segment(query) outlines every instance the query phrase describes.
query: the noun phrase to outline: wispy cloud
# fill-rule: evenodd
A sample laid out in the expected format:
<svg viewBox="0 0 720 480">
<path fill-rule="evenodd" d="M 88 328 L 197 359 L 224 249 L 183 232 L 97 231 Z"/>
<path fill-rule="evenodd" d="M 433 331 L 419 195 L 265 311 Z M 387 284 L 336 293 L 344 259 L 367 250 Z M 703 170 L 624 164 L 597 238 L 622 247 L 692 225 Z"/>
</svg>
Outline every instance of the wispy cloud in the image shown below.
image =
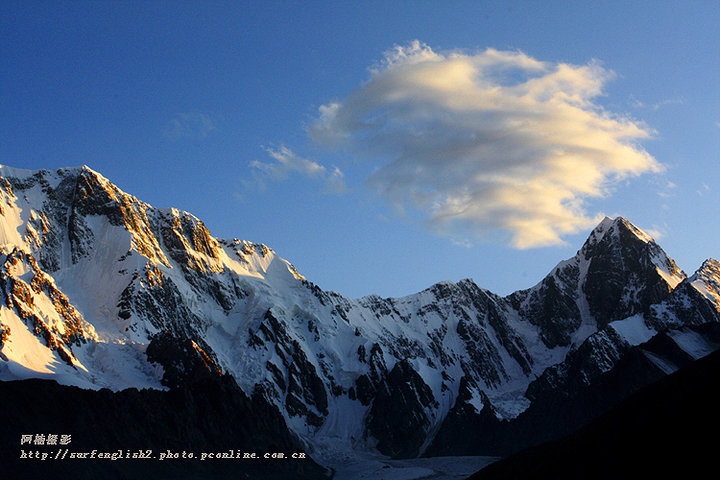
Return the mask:
<svg viewBox="0 0 720 480">
<path fill-rule="evenodd" d="M 653 228 L 645 230 L 655 241 L 658 241 L 662 239 L 666 236 L 667 226 L 662 226 L 660 227 L 656 225 L 653 225 Z"/>
<path fill-rule="evenodd" d="M 178 113 L 173 119 L 169 121 L 163 130 L 163 136 L 169 140 L 174 141 L 182 139 L 198 140 L 206 138 L 210 132 L 216 129 L 216 127 L 211 116 L 205 113 L 193 112 Z"/>
<path fill-rule="evenodd" d="M 703 195 L 711 190 L 711 187 L 705 183 L 703 182 L 700 189 L 696 190 L 696 192 L 699 196 L 703 196 Z"/>
<path fill-rule="evenodd" d="M 631 95 L 630 98 L 630 103 L 633 107 L 641 109 L 647 109 L 651 110 L 656 111 L 666 106 L 671 105 L 680 105 L 684 104 L 684 100 L 679 97 L 667 99 L 652 103 L 646 103 L 639 100 L 635 96 Z"/>
<path fill-rule="evenodd" d="M 335 166 L 330 171 L 324 166 L 314 161 L 298 156 L 290 149 L 284 146 L 278 148 L 265 148 L 271 159 L 270 161 L 254 161 L 249 164 L 254 170 L 256 179 L 262 188 L 266 179 L 281 181 L 287 179 L 292 174 L 297 174 L 324 182 L 327 193 L 341 193 L 347 190 L 343 172 Z"/>
<path fill-rule="evenodd" d="M 455 246 L 466 248 L 471 248 L 473 247 L 473 243 L 467 239 L 459 239 L 451 238 L 451 243 Z"/>
<path fill-rule="evenodd" d="M 668 198 L 674 195 L 673 192 L 677 189 L 677 185 L 672 181 L 666 180 L 661 186 L 661 190 L 657 190 L 657 195 L 663 198 Z"/>
<path fill-rule="evenodd" d="M 432 228 L 448 236 L 482 238 L 504 233 L 514 247 L 525 248 L 563 243 L 562 236 L 593 226 L 598 216 L 585 212 L 586 199 L 605 196 L 618 181 L 647 172 L 661 172 L 662 166 L 637 143 L 653 135 L 650 129 L 636 120 L 605 110 L 593 102 L 614 74 L 593 61 L 585 65 L 541 62 L 521 52 L 489 49 L 476 53 L 455 52 L 439 53 L 417 41 L 387 52 L 383 61 L 372 69 L 370 79 L 347 97 L 320 107 L 318 117 L 308 132 L 321 145 L 350 151 L 383 162 L 366 182 L 384 199 L 401 209 L 410 208 L 421 213 Z"/>
</svg>

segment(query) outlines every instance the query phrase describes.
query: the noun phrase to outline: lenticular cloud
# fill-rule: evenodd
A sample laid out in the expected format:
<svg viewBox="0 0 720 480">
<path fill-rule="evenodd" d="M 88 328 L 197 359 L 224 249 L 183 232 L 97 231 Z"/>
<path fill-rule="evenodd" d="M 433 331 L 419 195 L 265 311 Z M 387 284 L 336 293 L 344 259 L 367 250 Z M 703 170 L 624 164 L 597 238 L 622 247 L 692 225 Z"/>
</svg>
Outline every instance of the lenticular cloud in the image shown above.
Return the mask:
<svg viewBox="0 0 720 480">
<path fill-rule="evenodd" d="M 384 198 L 399 208 L 419 211 L 436 231 L 446 234 L 471 234 L 480 238 L 503 232 L 514 247 L 521 248 L 560 244 L 562 236 L 590 227 L 596 220 L 583 208 L 587 198 L 607 195 L 609 186 L 621 179 L 663 169 L 638 143 L 652 134 L 643 124 L 605 110 L 593 102 L 613 73 L 592 62 L 586 65 L 541 62 L 520 52 L 488 50 L 473 54 L 454 52 L 440 54 L 418 41 L 404 47 L 396 47 L 385 55 L 384 61 L 371 70 L 371 78 L 345 99 L 321 106 L 319 115 L 309 130 L 313 140 L 325 146 L 347 150 L 383 161 L 367 183 Z"/>
</svg>

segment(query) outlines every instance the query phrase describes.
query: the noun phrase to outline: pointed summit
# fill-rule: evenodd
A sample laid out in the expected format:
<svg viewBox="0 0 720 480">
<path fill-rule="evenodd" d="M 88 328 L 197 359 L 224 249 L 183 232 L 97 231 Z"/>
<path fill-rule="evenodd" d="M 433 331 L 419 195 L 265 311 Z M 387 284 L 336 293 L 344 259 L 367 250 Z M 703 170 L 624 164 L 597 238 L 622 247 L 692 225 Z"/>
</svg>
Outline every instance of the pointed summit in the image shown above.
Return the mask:
<svg viewBox="0 0 720 480">
<path fill-rule="evenodd" d="M 606 216 L 592 231 L 582 248 L 581 252 L 586 253 L 609 235 L 613 238 L 606 241 L 619 241 L 626 237 L 626 240 L 638 240 L 644 243 L 656 243 L 652 237 L 623 217 L 618 216 L 614 220 Z"/>
<path fill-rule="evenodd" d="M 602 236 L 605 232 L 611 228 L 615 220 L 607 216 L 605 216 L 601 222 L 597 225 L 591 234 L 591 237 L 593 234 L 597 235 Z M 617 220 L 625 220 L 621 217 L 617 217 L 616 221 Z"/>
<path fill-rule="evenodd" d="M 542 341 L 550 348 L 569 345 L 576 339 L 584 338 L 597 327 L 602 328 L 611 322 L 645 312 L 650 305 L 664 299 L 686 276 L 655 242 L 650 236 L 623 217 L 605 217 L 590 234 L 583 246 L 574 257 L 559 263 L 543 280 L 530 289 L 514 293 L 508 297 L 526 320 L 540 327 Z"/>
<path fill-rule="evenodd" d="M 712 258 L 705 261 L 702 265 L 688 280 L 689 283 L 712 303 L 714 304 L 716 309 L 720 312 L 720 262 Z"/>
<path fill-rule="evenodd" d="M 612 220 L 606 217 L 590 235 L 578 254 L 589 263 L 583 290 L 587 297 L 591 311 L 600 325 L 646 311 L 650 304 L 661 302 L 687 276 L 650 236 L 623 217 L 618 217 Z"/>
</svg>

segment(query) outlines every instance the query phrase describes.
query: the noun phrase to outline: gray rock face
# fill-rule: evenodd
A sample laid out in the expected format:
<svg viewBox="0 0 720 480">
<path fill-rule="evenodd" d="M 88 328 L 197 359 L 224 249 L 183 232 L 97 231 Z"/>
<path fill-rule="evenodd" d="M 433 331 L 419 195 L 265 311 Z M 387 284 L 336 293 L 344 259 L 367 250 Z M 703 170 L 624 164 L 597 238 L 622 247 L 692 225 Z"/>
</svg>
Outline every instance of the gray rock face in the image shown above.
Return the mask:
<svg viewBox="0 0 720 480">
<path fill-rule="evenodd" d="M 393 457 L 415 457 L 419 452 L 420 448 L 425 441 L 430 422 L 427 410 L 433 406 L 437 406 L 431 390 L 407 361 L 403 360 L 397 363 L 389 373 L 386 382 L 382 384 L 374 398 L 372 406 L 366 419 L 367 432 L 378 440 L 377 449 Z"/>
<path fill-rule="evenodd" d="M 673 288 L 659 272 L 659 266 L 671 275 L 684 278 L 685 275 L 654 241 L 646 242 L 640 240 L 638 229 L 624 219 L 613 222 L 606 234 L 596 242 L 585 244 L 585 256 L 591 259 L 583 289 L 587 297 L 591 312 L 598 321 L 598 325 L 602 328 L 612 321 L 626 318 L 637 313 L 648 313 L 650 305 L 662 302 L 671 292 Z"/>
</svg>

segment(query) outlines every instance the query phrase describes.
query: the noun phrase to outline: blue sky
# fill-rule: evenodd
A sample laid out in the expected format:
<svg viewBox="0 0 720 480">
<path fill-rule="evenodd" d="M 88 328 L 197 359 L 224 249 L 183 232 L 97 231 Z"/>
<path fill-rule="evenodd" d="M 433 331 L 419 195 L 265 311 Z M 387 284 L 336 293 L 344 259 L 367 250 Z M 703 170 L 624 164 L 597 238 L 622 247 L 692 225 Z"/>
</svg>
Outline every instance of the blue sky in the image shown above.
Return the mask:
<svg viewBox="0 0 720 480">
<path fill-rule="evenodd" d="M 720 1 L 663 2 L 33 2 L 7 1 L 0 3 L 0 163 L 33 170 L 87 164 L 130 193 L 155 206 L 175 206 L 201 217 L 216 237 L 235 237 L 268 244 L 320 287 L 355 297 L 372 293 L 401 297 L 440 281 L 473 278 L 480 285 L 502 294 L 535 284 L 560 260 L 574 255 L 599 215 L 622 215 L 651 233 L 688 274 L 707 257 L 720 257 L 720 37 Z"/>
</svg>

